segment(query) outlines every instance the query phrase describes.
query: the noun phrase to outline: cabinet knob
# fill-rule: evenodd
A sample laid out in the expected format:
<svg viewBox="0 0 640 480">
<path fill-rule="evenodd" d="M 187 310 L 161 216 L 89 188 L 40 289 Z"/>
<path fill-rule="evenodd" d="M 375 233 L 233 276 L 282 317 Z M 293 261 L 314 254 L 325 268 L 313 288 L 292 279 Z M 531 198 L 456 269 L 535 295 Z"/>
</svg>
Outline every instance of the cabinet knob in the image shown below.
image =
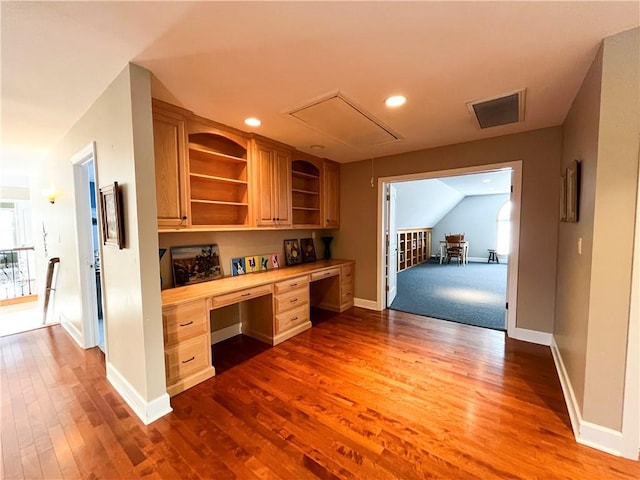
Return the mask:
<svg viewBox="0 0 640 480">
<path fill-rule="evenodd" d="M 182 216 L 182 220 L 187 220 L 187 216 L 185 215 L 186 216 Z"/>
</svg>

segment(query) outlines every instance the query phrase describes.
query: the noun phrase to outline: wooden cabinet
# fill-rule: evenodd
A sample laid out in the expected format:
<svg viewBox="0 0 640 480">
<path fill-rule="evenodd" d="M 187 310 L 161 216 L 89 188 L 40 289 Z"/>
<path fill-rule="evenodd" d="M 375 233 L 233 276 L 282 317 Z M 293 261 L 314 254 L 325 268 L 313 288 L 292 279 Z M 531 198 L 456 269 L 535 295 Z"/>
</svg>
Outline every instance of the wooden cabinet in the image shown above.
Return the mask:
<svg viewBox="0 0 640 480">
<path fill-rule="evenodd" d="M 253 179 L 253 196 L 254 200 L 253 209 L 255 217 L 255 223 L 257 227 L 291 226 L 291 152 L 285 149 L 260 139 L 254 139 L 253 144 L 253 152 L 252 163 L 254 172 Z"/>
<path fill-rule="evenodd" d="M 167 391 L 172 396 L 204 380 L 213 376 L 215 372 L 211 364 L 211 348 L 209 326 L 209 305 L 206 298 L 176 305 L 163 307 L 163 322 Z"/>
<path fill-rule="evenodd" d="M 309 280 L 307 275 L 303 277 L 299 277 L 275 284 L 274 307 L 274 337 L 273 344 L 276 345 L 286 340 L 311 327 L 309 307 Z"/>
<path fill-rule="evenodd" d="M 422 228 L 418 229 L 398 229 L 397 234 L 398 255 L 397 260 L 397 270 L 398 272 L 429 260 L 431 256 L 431 228 Z"/>
<path fill-rule="evenodd" d="M 323 160 L 298 152 L 294 152 L 291 171 L 292 199 L 292 222 L 294 226 L 305 227 L 322 227 L 321 214 L 321 175 L 323 168 Z"/>
<path fill-rule="evenodd" d="M 355 263 L 349 264 L 341 267 L 340 283 L 341 285 L 341 301 L 340 310 L 341 312 L 353 307 L 354 303 L 355 272 Z"/>
<path fill-rule="evenodd" d="M 323 188 L 322 192 L 323 202 L 323 222 L 322 226 L 328 228 L 339 228 L 340 224 L 340 169 L 339 164 L 325 159 L 323 167 Z"/>
<path fill-rule="evenodd" d="M 158 227 L 182 227 L 187 225 L 186 161 L 185 144 L 185 117 L 179 112 L 154 101 L 153 106 L 153 124 L 155 163 L 156 197 Z"/>
<path fill-rule="evenodd" d="M 249 225 L 249 202 L 247 144 L 246 138 L 211 124 L 202 122 L 188 122 L 188 143 L 189 207 L 190 211 L 189 225 L 195 227 L 245 227 Z"/>
</svg>

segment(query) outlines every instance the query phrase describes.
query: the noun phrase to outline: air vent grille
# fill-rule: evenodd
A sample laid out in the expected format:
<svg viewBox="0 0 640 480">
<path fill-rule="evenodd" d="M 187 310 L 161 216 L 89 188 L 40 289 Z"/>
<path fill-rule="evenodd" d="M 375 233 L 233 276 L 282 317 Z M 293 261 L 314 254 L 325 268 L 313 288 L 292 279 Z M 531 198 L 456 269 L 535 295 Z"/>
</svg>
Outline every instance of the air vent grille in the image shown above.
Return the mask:
<svg viewBox="0 0 640 480">
<path fill-rule="evenodd" d="M 474 117 L 479 127 L 483 129 L 520 122 L 524 120 L 524 106 L 525 90 L 523 89 L 518 91 L 484 100 L 467 103 L 467 106 Z"/>
</svg>

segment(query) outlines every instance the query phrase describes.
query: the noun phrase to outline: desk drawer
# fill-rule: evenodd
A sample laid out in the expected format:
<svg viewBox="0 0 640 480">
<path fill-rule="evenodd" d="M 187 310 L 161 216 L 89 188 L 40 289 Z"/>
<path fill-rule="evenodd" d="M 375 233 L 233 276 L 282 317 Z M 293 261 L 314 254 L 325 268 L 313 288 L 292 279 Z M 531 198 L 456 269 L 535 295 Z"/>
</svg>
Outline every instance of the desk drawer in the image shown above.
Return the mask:
<svg viewBox="0 0 640 480">
<path fill-rule="evenodd" d="M 334 267 L 336 268 L 332 268 L 316 272 L 311 273 L 311 281 L 322 280 L 320 279 L 327 278 L 333 276 L 340 275 L 340 268 L 338 267 Z"/>
<path fill-rule="evenodd" d="M 275 294 L 280 294 L 296 289 L 307 286 L 309 282 L 308 276 L 303 276 L 290 279 L 286 281 L 280 282 L 275 284 Z"/>
<path fill-rule="evenodd" d="M 208 315 L 207 301 L 204 299 L 175 306 L 165 307 L 162 312 L 164 329 L 164 337 L 165 347 L 169 347 L 186 339 L 207 333 Z"/>
<path fill-rule="evenodd" d="M 247 289 L 227 294 L 212 297 L 212 308 L 216 308 L 237 303 L 254 298 L 272 293 L 272 287 L 271 284 Z"/>
<path fill-rule="evenodd" d="M 308 304 L 283 313 L 276 315 L 276 334 L 279 334 L 308 321 L 309 317 L 309 308 Z"/>
<path fill-rule="evenodd" d="M 174 383 L 184 377 L 206 368 L 209 366 L 210 350 L 210 346 L 207 340 L 207 335 L 203 335 L 199 337 L 184 341 L 174 347 L 165 350 L 166 375 L 168 384 Z"/>
<path fill-rule="evenodd" d="M 300 288 L 275 296 L 275 313 L 278 314 L 289 310 L 298 306 L 301 306 L 309 303 L 309 289 L 305 285 L 305 288 Z"/>
<path fill-rule="evenodd" d="M 342 280 L 344 281 L 348 281 L 353 282 L 354 272 L 354 266 L 355 265 L 352 264 L 341 267 Z"/>
</svg>

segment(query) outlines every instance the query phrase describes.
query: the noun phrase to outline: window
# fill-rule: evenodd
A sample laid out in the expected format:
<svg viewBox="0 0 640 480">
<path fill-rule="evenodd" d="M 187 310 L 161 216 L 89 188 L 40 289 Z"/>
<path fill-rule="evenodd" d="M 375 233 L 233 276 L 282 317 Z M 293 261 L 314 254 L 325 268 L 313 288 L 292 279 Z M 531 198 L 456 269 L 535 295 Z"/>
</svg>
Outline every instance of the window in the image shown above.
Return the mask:
<svg viewBox="0 0 640 480">
<path fill-rule="evenodd" d="M 509 255 L 511 233 L 510 228 L 511 201 L 506 201 L 498 211 L 497 220 L 497 253 L 501 255 Z"/>
</svg>

